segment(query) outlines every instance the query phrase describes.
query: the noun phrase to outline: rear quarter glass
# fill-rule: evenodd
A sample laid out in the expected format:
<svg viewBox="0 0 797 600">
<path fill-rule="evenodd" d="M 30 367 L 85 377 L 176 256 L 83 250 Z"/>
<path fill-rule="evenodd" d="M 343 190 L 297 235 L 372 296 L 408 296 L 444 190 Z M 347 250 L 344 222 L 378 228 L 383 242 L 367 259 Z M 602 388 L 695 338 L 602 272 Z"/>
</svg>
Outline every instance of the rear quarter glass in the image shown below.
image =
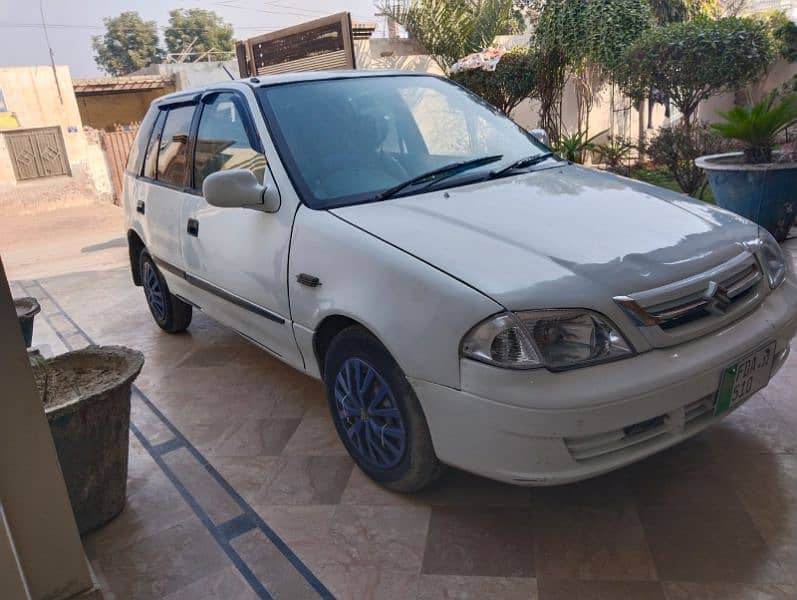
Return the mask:
<svg viewBox="0 0 797 600">
<path fill-rule="evenodd" d="M 131 148 L 126 167 L 127 173 L 137 176 L 140 175 L 146 149 L 152 130 L 154 124 L 158 114 L 159 110 L 151 105 L 140 125 L 133 144 Z"/>
</svg>

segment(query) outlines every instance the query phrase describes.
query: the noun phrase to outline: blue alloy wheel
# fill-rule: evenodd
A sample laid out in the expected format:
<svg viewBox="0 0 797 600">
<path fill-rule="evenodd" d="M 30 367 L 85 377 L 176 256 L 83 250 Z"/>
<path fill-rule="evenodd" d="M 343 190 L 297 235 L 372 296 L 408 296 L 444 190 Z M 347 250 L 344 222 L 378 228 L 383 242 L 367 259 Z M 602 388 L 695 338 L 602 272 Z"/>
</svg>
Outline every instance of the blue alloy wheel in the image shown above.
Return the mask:
<svg viewBox="0 0 797 600">
<path fill-rule="evenodd" d="M 349 439 L 363 461 L 380 469 L 391 469 L 400 463 L 405 453 L 407 433 L 402 416 L 389 386 L 379 373 L 371 366 L 358 358 L 353 357 L 346 360 L 340 368 L 335 380 L 334 393 L 337 412 Z"/>
<path fill-rule="evenodd" d="M 143 278 L 145 295 L 148 303 L 153 313 L 158 321 L 164 321 L 166 317 L 166 309 L 164 296 L 158 276 L 154 268 L 149 261 L 143 263 Z"/>
</svg>

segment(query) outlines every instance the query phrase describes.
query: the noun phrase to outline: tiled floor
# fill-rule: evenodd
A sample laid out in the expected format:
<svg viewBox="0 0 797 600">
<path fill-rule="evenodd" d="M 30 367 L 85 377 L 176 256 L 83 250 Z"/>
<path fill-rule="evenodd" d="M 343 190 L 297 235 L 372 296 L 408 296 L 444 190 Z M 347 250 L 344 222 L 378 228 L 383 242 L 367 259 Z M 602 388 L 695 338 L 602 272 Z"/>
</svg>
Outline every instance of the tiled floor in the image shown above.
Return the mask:
<svg viewBox="0 0 797 600">
<path fill-rule="evenodd" d="M 199 312 L 187 334 L 169 337 L 152 324 L 140 289 L 132 286 L 126 269 L 68 273 L 15 282 L 13 291 L 41 297 L 45 312 L 36 320 L 36 342 L 55 352 L 89 343 L 122 344 L 141 349 L 148 358 L 134 393 L 127 507 L 115 521 L 85 538 L 85 548 L 109 598 L 230 599 L 245 598 L 442 598 L 571 599 L 797 598 L 797 352 L 769 387 L 720 424 L 680 446 L 615 473 L 570 486 L 530 489 L 511 487 L 451 470 L 432 488 L 411 497 L 390 493 L 370 482 L 347 458 L 328 417 L 321 385 L 274 360 Z M 787 247 L 797 258 L 797 239 Z"/>
</svg>

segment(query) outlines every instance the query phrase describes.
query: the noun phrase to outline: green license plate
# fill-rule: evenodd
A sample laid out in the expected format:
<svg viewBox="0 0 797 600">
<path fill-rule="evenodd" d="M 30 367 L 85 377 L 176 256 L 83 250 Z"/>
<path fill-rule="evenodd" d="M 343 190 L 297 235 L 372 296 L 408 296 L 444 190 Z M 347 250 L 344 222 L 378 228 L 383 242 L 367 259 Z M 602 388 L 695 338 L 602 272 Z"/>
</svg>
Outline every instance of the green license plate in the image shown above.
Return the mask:
<svg viewBox="0 0 797 600">
<path fill-rule="evenodd" d="M 766 346 L 746 356 L 736 363 L 726 368 L 723 373 L 717 397 L 714 414 L 718 415 L 743 402 L 755 393 L 767 385 L 771 372 L 777 343 L 773 341 Z"/>
</svg>

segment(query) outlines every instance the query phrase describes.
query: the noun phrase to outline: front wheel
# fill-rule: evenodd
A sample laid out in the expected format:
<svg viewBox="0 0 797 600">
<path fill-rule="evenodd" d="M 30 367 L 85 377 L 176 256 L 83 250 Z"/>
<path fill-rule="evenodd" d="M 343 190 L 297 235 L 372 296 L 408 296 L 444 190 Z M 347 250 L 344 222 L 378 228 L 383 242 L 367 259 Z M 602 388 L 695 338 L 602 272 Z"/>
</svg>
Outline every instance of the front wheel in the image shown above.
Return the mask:
<svg viewBox="0 0 797 600">
<path fill-rule="evenodd" d="M 171 294 L 165 280 L 155 264 L 151 256 L 146 252 L 141 252 L 140 265 L 141 278 L 147 303 L 153 318 L 160 328 L 170 333 L 178 333 L 186 330 L 190 324 L 192 317 L 192 306 Z"/>
<path fill-rule="evenodd" d="M 390 489 L 401 492 L 412 492 L 420 490 L 438 477 L 442 468 L 435 454 L 426 420 L 416 395 L 400 368 L 380 343 L 362 327 L 349 327 L 334 338 L 326 354 L 324 370 L 328 401 L 336 429 L 346 449 L 360 468 L 372 479 Z"/>
</svg>

